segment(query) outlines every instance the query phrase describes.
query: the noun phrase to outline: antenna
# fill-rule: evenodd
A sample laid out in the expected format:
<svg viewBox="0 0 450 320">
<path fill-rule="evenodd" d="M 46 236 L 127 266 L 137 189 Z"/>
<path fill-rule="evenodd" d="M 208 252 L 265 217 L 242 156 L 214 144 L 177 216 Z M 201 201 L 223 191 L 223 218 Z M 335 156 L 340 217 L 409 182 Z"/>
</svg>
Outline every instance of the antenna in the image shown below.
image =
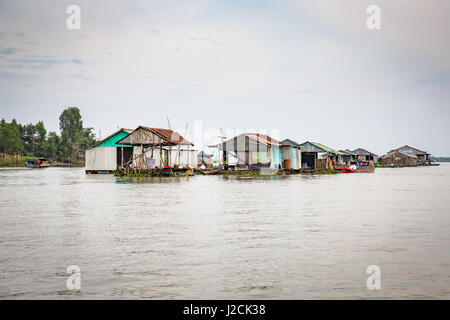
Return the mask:
<svg viewBox="0 0 450 320">
<path fill-rule="evenodd" d="M 187 121 L 185 129 L 184 135 L 186 138 L 188 127 L 189 121 Z"/>
</svg>

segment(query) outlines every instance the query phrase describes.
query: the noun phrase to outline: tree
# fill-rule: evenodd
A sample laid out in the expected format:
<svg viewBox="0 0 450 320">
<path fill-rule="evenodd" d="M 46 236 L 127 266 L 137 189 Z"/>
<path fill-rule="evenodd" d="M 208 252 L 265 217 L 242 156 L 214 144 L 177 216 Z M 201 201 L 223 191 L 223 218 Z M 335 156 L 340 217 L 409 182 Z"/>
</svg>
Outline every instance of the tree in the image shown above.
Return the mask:
<svg viewBox="0 0 450 320">
<path fill-rule="evenodd" d="M 61 138 L 61 147 L 63 154 L 64 160 L 73 162 L 77 160 L 79 151 L 79 147 L 81 140 L 83 132 L 83 125 L 81 116 L 80 111 L 77 107 L 69 107 L 63 111 L 59 118 L 60 122 Z"/>
<path fill-rule="evenodd" d="M 30 122 L 29 124 L 22 126 L 21 130 L 19 130 L 21 133 L 21 140 L 23 141 L 24 149 L 24 154 L 26 155 L 33 156 L 35 155 L 36 143 L 36 131 L 35 126 L 31 123 Z"/>
<path fill-rule="evenodd" d="M 63 111 L 59 118 L 60 123 L 60 127 L 61 133 L 67 132 L 68 136 L 72 138 L 72 141 L 76 141 L 81 135 L 83 128 L 83 124 L 81 116 L 80 111 L 77 107 L 69 107 Z"/>
<path fill-rule="evenodd" d="M 80 148 L 84 151 L 88 148 L 92 146 L 97 142 L 96 137 L 93 128 L 83 128 L 82 137 L 81 141 Z"/>
<path fill-rule="evenodd" d="M 60 137 L 54 132 L 50 132 L 47 137 L 47 140 L 45 144 L 44 152 L 44 156 L 48 158 L 48 159 L 57 160 L 61 160 L 60 147 Z"/>
<path fill-rule="evenodd" d="M 60 143 L 60 148 L 61 156 L 63 161 L 80 162 L 84 159 L 84 154 L 85 150 L 96 142 L 95 134 L 93 132 L 93 128 L 83 128 L 83 123 L 79 108 L 75 107 L 69 107 L 63 111 L 59 119 L 60 121 L 61 138 Z"/>
<path fill-rule="evenodd" d="M 44 156 L 45 154 L 46 140 L 47 129 L 46 131 L 43 121 L 39 121 L 34 127 L 35 144 L 34 146 L 35 152 L 33 153 L 37 156 Z"/>
<path fill-rule="evenodd" d="M 23 150 L 23 144 L 20 138 L 19 128 L 16 121 L 14 120 L 10 123 L 6 123 L 4 118 L 0 124 L 0 152 L 8 154 L 12 154 L 21 153 Z"/>
</svg>

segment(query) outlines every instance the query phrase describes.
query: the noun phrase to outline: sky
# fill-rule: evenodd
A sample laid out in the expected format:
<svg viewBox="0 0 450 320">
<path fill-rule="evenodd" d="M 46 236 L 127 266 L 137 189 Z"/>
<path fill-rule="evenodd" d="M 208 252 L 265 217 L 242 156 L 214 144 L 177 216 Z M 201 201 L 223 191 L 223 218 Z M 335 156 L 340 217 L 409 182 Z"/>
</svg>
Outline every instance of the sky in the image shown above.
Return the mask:
<svg viewBox="0 0 450 320">
<path fill-rule="evenodd" d="M 337 149 L 354 149 L 361 147 L 381 155 L 392 149 L 406 144 L 429 152 L 436 156 L 450 156 L 450 2 L 446 0 L 340 0 L 213 0 L 45 1 L 0 0 L 0 118 L 26 123 L 43 120 L 48 130 L 59 131 L 59 115 L 66 107 L 75 106 L 81 110 L 85 127 L 93 127 L 97 135 L 104 138 L 121 127 L 134 128 L 140 125 L 168 128 L 168 119 L 171 127 L 194 142 L 199 150 L 218 141 L 220 134 L 229 137 L 238 132 L 265 132 L 281 140 L 289 138 L 298 142 L 310 141 L 319 142 Z M 377 5 L 381 10 L 381 30 L 369 30 L 366 25 L 368 5 Z M 69 30 L 65 24 L 69 16 L 66 12 L 69 5 L 78 5 L 81 11 L 81 29 Z"/>
</svg>

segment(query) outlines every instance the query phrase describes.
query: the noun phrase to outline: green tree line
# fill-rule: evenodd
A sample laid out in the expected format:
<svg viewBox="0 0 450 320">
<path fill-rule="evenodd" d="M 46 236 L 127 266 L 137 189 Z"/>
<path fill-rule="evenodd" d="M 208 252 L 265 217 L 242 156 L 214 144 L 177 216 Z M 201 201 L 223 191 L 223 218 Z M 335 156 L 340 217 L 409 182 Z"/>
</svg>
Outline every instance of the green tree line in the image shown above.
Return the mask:
<svg viewBox="0 0 450 320">
<path fill-rule="evenodd" d="M 44 157 L 54 161 L 69 163 L 82 163 L 84 160 L 84 151 L 97 142 L 92 128 L 84 128 L 80 110 L 75 107 L 69 107 L 62 112 L 59 118 L 60 135 L 53 131 L 48 133 L 42 120 L 34 124 L 30 123 L 25 125 L 20 124 L 14 119 L 9 123 L 2 119 L 0 123 L 0 153 L 11 154 L 20 154 L 26 156 Z"/>
</svg>

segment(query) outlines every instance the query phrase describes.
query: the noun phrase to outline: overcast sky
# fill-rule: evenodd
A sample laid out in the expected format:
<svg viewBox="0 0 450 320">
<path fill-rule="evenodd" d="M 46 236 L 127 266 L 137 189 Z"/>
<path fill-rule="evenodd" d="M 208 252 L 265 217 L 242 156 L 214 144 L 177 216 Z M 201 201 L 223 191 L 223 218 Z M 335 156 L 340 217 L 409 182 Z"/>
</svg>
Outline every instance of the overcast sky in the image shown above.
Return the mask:
<svg viewBox="0 0 450 320">
<path fill-rule="evenodd" d="M 191 130 L 195 121 L 201 121 L 204 130 L 211 128 L 278 131 L 281 139 L 290 138 L 299 142 L 310 140 L 338 149 L 362 147 L 381 155 L 392 148 L 407 144 L 426 150 L 435 155 L 450 155 L 450 0 L 340 0 L 298 0 L 238 0 L 78 1 L 36 1 L 0 0 L 0 118 L 16 119 L 21 123 L 44 121 L 48 130 L 58 130 L 58 117 L 63 109 L 70 106 L 79 106 L 86 126 L 93 127 L 105 137 L 120 127 L 134 128 L 140 125 L 167 127 L 168 116 L 173 129 L 184 128 L 189 120 Z M 368 30 L 366 26 L 367 8 L 371 3 L 381 7 L 381 30 Z M 81 7 L 81 30 L 68 30 L 66 9 L 71 3 Z"/>
</svg>

